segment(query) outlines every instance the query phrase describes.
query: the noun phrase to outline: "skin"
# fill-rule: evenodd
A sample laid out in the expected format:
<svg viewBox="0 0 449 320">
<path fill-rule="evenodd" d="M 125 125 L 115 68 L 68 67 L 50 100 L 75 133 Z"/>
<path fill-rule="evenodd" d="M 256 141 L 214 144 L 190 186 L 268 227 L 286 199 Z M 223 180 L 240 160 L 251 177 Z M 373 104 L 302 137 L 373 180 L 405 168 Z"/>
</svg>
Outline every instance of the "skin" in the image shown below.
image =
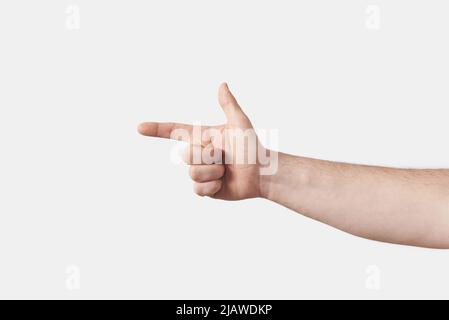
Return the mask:
<svg viewBox="0 0 449 320">
<path fill-rule="evenodd" d="M 190 176 L 195 181 L 194 190 L 197 195 L 231 201 L 258 198 L 268 199 L 313 219 L 317 220 L 354 235 L 373 240 L 399 244 L 445 249 L 449 249 L 449 170 L 445 169 L 426 170 L 389 168 L 332 162 L 278 153 L 278 171 L 273 175 L 261 175 L 260 170 L 263 166 L 259 160 L 252 164 L 236 164 L 234 152 L 226 152 L 234 161 L 230 164 L 207 164 L 194 162 L 194 155 L 209 149 L 213 154 L 224 153 L 223 141 L 218 143 L 206 137 L 198 141 L 188 140 L 190 145 L 183 157 L 186 163 L 190 165 Z M 218 130 L 226 138 L 227 129 L 253 129 L 252 125 L 225 83 L 219 87 L 218 99 L 228 121 L 220 126 L 202 128 Z M 173 137 L 172 133 L 178 129 L 193 131 L 193 127 L 185 124 L 148 122 L 140 124 L 138 130 L 142 135 L 169 139 Z M 258 141 L 257 150 L 267 153 L 273 152 L 265 149 Z M 247 156 L 246 145 L 236 146 Z"/>
</svg>

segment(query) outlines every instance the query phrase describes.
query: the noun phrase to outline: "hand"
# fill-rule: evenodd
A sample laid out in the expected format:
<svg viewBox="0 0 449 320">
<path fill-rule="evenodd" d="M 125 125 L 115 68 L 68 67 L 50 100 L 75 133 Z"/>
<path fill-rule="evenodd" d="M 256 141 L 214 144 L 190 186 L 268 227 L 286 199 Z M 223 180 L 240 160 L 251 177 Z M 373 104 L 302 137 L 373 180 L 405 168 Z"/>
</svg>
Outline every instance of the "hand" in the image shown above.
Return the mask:
<svg viewBox="0 0 449 320">
<path fill-rule="evenodd" d="M 184 155 L 185 161 L 191 165 L 190 175 L 195 182 L 195 191 L 198 195 L 227 200 L 239 200 L 258 197 L 263 197 L 311 218 L 358 236 L 381 241 L 435 248 L 449 248 L 449 171 L 445 169 L 424 170 L 387 168 L 339 163 L 284 154 L 270 151 L 261 146 L 251 123 L 225 84 L 219 87 L 219 102 L 227 117 L 227 124 L 211 127 L 194 127 L 189 125 L 170 123 L 144 123 L 139 126 L 139 133 L 148 136 L 173 139 L 189 142 L 189 147 Z"/>
<path fill-rule="evenodd" d="M 260 143 L 250 121 L 239 105 L 226 84 L 219 86 L 218 100 L 227 118 L 227 123 L 219 126 L 202 127 L 200 137 L 195 138 L 195 131 L 200 128 L 189 125 L 173 123 L 158 123 L 150 122 L 140 124 L 138 130 L 142 135 L 177 140 L 181 139 L 190 143 L 183 157 L 184 161 L 190 165 L 190 176 L 195 181 L 194 190 L 198 195 L 227 200 L 238 200 L 261 197 L 261 155 L 265 158 L 267 151 Z"/>
</svg>

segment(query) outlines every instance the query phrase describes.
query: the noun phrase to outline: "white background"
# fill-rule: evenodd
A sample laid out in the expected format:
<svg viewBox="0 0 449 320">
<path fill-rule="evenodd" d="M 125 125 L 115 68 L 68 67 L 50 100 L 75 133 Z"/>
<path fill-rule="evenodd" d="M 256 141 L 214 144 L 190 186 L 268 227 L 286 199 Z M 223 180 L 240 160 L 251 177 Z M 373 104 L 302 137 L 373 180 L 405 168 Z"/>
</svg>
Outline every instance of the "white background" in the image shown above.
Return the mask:
<svg viewBox="0 0 449 320">
<path fill-rule="evenodd" d="M 261 199 L 232 204 L 194 196 L 186 167 L 174 165 L 169 159 L 174 143 L 138 136 L 135 128 L 140 121 L 175 121 L 217 124 L 225 120 L 215 98 L 218 84 L 227 81 L 257 128 L 280 130 L 280 149 L 285 152 L 338 161 L 410 167 L 449 167 L 448 134 L 449 51 L 447 44 L 449 26 L 447 1 L 388 0 L 228 1 L 113 1 L 109 0 L 35 1 L 2 0 L 0 4 L 0 298 L 419 298 L 449 298 L 449 252 L 384 244 L 353 237 Z"/>
</svg>

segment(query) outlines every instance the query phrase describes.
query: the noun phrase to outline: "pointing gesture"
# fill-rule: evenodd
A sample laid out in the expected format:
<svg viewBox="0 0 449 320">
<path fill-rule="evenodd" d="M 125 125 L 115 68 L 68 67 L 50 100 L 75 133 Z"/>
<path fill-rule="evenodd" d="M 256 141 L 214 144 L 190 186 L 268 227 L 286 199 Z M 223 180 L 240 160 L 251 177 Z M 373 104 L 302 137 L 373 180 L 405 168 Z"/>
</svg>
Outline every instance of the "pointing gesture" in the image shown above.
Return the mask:
<svg viewBox="0 0 449 320">
<path fill-rule="evenodd" d="M 260 143 L 248 118 L 244 113 L 225 83 L 219 87 L 218 99 L 228 121 L 221 126 L 197 128 L 189 125 L 172 123 L 144 123 L 139 126 L 139 132 L 147 136 L 171 139 L 179 139 L 189 142 L 189 146 L 183 158 L 190 166 L 190 176 L 195 182 L 195 191 L 198 195 L 227 200 L 238 200 L 250 198 L 261 197 L 271 200 L 304 215 L 355 235 L 381 241 L 403 244 L 437 248 L 449 248 L 449 170 L 443 169 L 426 170 L 418 169 L 402 169 L 357 165 L 325 161 L 273 152 L 265 149 Z M 271 154 L 267 163 L 267 153 Z"/>
<path fill-rule="evenodd" d="M 207 196 L 225 200 L 238 200 L 257 197 L 261 196 L 260 183 L 260 164 L 257 153 L 266 154 L 265 149 L 260 145 L 252 125 L 225 83 L 219 86 L 218 101 L 226 116 L 228 122 L 219 126 L 195 128 L 191 125 L 176 123 L 165 123 L 147 122 L 140 125 L 138 130 L 142 135 L 161 138 L 181 140 L 191 143 L 183 156 L 184 161 L 191 166 L 190 173 L 191 178 L 195 181 L 194 190 L 199 196 Z M 195 129 L 201 129 L 200 137 L 195 137 Z M 249 143 L 245 138 L 253 138 L 253 144 Z"/>
</svg>

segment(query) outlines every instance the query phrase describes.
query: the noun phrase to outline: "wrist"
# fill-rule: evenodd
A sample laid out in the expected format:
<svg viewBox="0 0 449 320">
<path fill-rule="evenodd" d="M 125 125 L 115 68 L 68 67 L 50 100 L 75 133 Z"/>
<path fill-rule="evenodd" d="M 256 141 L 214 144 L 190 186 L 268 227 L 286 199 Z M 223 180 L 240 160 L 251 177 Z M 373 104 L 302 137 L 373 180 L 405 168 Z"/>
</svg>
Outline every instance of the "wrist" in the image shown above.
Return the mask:
<svg viewBox="0 0 449 320">
<path fill-rule="evenodd" d="M 260 197 L 265 199 L 272 200 L 271 196 L 273 192 L 273 187 L 276 183 L 277 180 L 279 180 L 279 176 L 281 171 L 282 161 L 283 154 L 274 151 L 268 150 L 270 157 L 269 165 L 260 168 L 260 178 L 259 180 L 260 184 L 259 188 Z"/>
<path fill-rule="evenodd" d="M 266 175 L 260 175 L 260 185 L 259 190 L 260 188 L 260 198 L 268 199 L 269 200 L 270 191 L 272 183 L 272 176 Z"/>
<path fill-rule="evenodd" d="M 315 180 L 314 175 L 313 162 L 316 160 L 294 156 L 282 153 L 278 153 L 276 159 L 276 170 L 272 170 L 271 174 L 260 175 L 260 197 L 275 202 L 282 202 L 282 198 L 290 196 L 292 192 L 304 192 L 311 187 L 311 181 Z"/>
</svg>

